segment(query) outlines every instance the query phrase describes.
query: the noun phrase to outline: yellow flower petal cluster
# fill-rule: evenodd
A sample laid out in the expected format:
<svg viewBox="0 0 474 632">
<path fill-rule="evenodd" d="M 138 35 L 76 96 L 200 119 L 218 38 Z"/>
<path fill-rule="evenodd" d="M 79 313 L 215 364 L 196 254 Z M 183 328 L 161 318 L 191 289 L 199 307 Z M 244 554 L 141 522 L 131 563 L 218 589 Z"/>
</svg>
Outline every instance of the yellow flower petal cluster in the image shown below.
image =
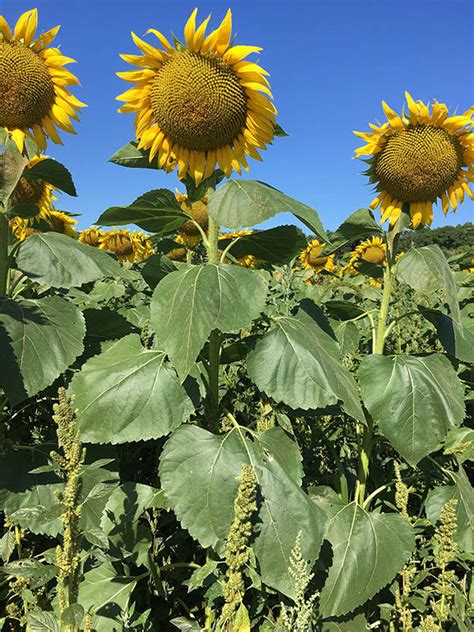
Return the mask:
<svg viewBox="0 0 474 632">
<path fill-rule="evenodd" d="M 92 226 L 80 232 L 78 240 L 82 243 L 96 247 L 100 246 L 100 241 L 106 233 L 95 226 Z"/>
<path fill-rule="evenodd" d="M 138 231 L 130 232 L 130 229 L 117 229 L 105 232 L 100 236 L 98 248 L 114 253 L 119 261 L 124 262 L 137 263 L 145 260 L 153 254 L 154 250 L 149 237 L 143 233 Z"/>
<path fill-rule="evenodd" d="M 303 269 L 310 269 L 320 273 L 323 269 L 329 272 L 333 272 L 337 270 L 337 266 L 334 261 L 334 255 L 325 256 L 321 256 L 326 244 L 320 243 L 318 239 L 313 239 L 308 244 L 306 248 L 300 253 L 299 258 Z"/>
<path fill-rule="evenodd" d="M 432 224 L 433 206 L 440 199 L 443 211 L 447 213 L 450 207 L 455 211 L 466 195 L 474 199 L 470 184 L 474 179 L 474 143 L 473 122 L 474 107 L 461 114 L 450 116 L 446 105 L 435 101 L 431 106 L 415 100 L 406 92 L 408 113 L 399 115 L 382 101 L 387 121 L 379 126 L 370 124 L 371 132 L 353 132 L 367 143 L 355 151 L 357 157 L 371 155 L 367 174 L 376 185 L 377 195 L 370 205 L 373 210 L 381 206 L 381 222 L 389 219 L 391 226 L 397 221 L 404 207 L 408 207 L 413 228 Z"/>
<path fill-rule="evenodd" d="M 348 264 L 340 270 L 340 276 L 347 274 L 354 276 L 360 273 L 358 263 L 362 261 L 383 267 L 387 266 L 386 248 L 386 244 L 381 237 L 375 236 L 365 240 L 356 246 L 350 255 Z"/>
<path fill-rule="evenodd" d="M 229 178 L 232 171 L 248 170 L 247 156 L 260 160 L 259 149 L 265 149 L 274 136 L 276 110 L 271 101 L 272 97 L 266 71 L 256 63 L 247 60 L 248 55 L 261 51 L 260 47 L 235 45 L 232 40 L 232 17 L 230 9 L 217 29 L 205 35 L 210 16 L 198 26 L 196 22 L 197 9 L 194 9 L 184 28 L 184 44 L 177 43 L 173 46 L 164 35 L 155 29 L 146 31 L 156 37 L 161 47 L 153 46 L 132 33 L 132 37 L 141 54 L 137 55 L 121 55 L 123 60 L 135 66 L 136 70 L 117 73 L 119 77 L 136 85 L 116 98 L 126 103 L 118 110 L 124 113 L 134 112 L 136 137 L 139 142 L 138 147 L 149 151 L 150 162 L 157 156 L 158 166 L 169 172 L 177 168 L 180 180 L 189 174 L 197 184 L 209 177 L 218 166 Z"/>
<path fill-rule="evenodd" d="M 251 269 L 255 269 L 258 265 L 264 263 L 264 260 L 250 254 L 239 257 L 235 257 L 235 261 L 240 265 L 247 268 Z M 250 235 L 254 232 L 250 230 L 241 230 L 227 233 L 220 235 L 219 239 L 236 239 Z M 225 261 L 228 263 L 232 263 L 232 260 L 229 259 Z"/>
<path fill-rule="evenodd" d="M 166 254 L 168 258 L 174 261 L 185 261 L 187 252 L 184 237 L 178 234 L 173 241 L 179 244 L 183 244 L 183 247 L 173 249 Z"/>
<path fill-rule="evenodd" d="M 48 137 L 56 144 L 63 144 L 56 128 L 75 134 L 71 119 L 78 121 L 79 108 L 86 106 L 70 93 L 68 88 L 79 83 L 77 78 L 64 66 L 75 61 L 63 55 L 59 48 L 49 47 L 59 31 L 59 25 L 36 37 L 38 18 L 37 8 L 21 15 L 12 31 L 4 17 L 0 15 L 0 127 L 4 128 L 15 141 L 19 149 L 23 151 L 26 136 L 33 138 L 41 151 L 46 149 Z"/>
</svg>

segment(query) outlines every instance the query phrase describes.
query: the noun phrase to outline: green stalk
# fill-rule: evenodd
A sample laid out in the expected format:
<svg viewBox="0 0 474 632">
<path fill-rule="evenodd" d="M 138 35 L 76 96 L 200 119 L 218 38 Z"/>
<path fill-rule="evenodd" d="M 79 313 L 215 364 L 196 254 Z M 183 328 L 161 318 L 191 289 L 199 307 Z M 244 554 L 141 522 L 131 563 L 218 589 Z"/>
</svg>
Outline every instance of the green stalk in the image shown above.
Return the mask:
<svg viewBox="0 0 474 632">
<path fill-rule="evenodd" d="M 213 330 L 210 335 L 209 340 L 209 357 L 208 376 L 209 380 L 207 397 L 211 428 L 217 432 L 219 429 L 219 379 L 221 339 L 219 330 Z M 219 227 L 213 218 L 209 215 L 208 238 L 208 263 L 216 265 L 219 263 L 218 243 Z"/>
<path fill-rule="evenodd" d="M 383 355 L 386 337 L 387 327 L 391 294 L 393 283 L 393 272 L 392 263 L 395 259 L 395 252 L 388 251 L 394 240 L 394 235 L 391 230 L 387 237 L 387 267 L 385 268 L 383 280 L 383 293 L 378 318 L 376 330 L 373 330 L 373 354 Z M 373 445 L 373 427 L 372 420 L 368 417 L 367 425 L 364 429 L 358 469 L 358 493 L 356 494 L 358 502 L 363 506 L 365 497 L 370 466 L 370 461 Z"/>
<path fill-rule="evenodd" d="M 9 241 L 9 224 L 6 210 L 2 207 L 0 210 L 0 297 L 7 295 L 9 272 L 9 255 L 8 251 Z"/>
</svg>

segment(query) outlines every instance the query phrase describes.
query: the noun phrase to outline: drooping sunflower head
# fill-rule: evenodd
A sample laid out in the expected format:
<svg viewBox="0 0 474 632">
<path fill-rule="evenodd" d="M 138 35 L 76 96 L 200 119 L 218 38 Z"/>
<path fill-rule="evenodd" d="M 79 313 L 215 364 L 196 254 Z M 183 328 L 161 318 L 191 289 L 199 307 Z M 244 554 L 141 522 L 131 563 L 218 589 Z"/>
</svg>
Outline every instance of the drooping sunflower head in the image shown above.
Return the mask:
<svg viewBox="0 0 474 632">
<path fill-rule="evenodd" d="M 202 198 L 201 200 L 190 202 L 187 195 L 176 192 L 176 198 L 185 213 L 192 218 L 180 226 L 178 232 L 183 238 L 185 244 L 191 247 L 196 245 L 201 241 L 202 235 L 200 229 L 205 233 L 207 233 L 209 221 L 209 217 L 207 205 L 207 197 Z"/>
<path fill-rule="evenodd" d="M 146 235 L 138 231 L 131 232 L 127 229 L 117 229 L 112 231 L 104 232 L 99 240 L 99 248 L 114 253 L 119 261 L 127 261 L 131 263 L 137 263 L 143 261 L 153 254 L 154 250 L 150 240 Z"/>
<path fill-rule="evenodd" d="M 11 231 L 15 238 L 20 241 L 24 241 L 28 237 L 33 234 L 42 232 L 32 226 L 28 219 L 23 218 L 19 217 L 13 217 L 9 223 Z"/>
<path fill-rule="evenodd" d="M 268 73 L 257 64 L 246 59 L 251 53 L 259 52 L 262 48 L 231 44 L 232 28 L 232 16 L 229 10 L 218 28 L 206 36 L 206 30 L 210 16 L 197 27 L 195 9 L 186 24 L 184 31 L 184 44 L 177 43 L 173 47 L 163 34 L 152 28 L 148 32 L 154 34 L 163 48 L 154 47 L 132 33 L 132 37 L 142 55 L 121 55 L 122 59 L 139 69 L 116 74 L 120 77 L 137 85 L 116 98 L 124 103 L 119 112 L 135 112 L 135 126 L 139 147 L 149 150 L 150 162 L 157 155 L 159 167 L 169 171 L 178 166 L 178 177 L 182 179 L 188 174 L 198 183 L 212 174 L 218 165 L 228 178 L 233 169 L 240 174 L 242 167 L 248 171 L 247 156 L 260 160 L 258 149 L 264 149 L 274 136 L 276 110 L 269 99 L 273 98 L 267 78 Z"/>
<path fill-rule="evenodd" d="M 185 261 L 187 253 L 185 241 L 181 235 L 179 235 L 173 240 L 178 244 L 183 244 L 183 247 L 174 248 L 167 253 L 168 258 L 174 261 Z"/>
<path fill-rule="evenodd" d="M 325 243 L 320 243 L 318 239 L 313 239 L 308 244 L 306 248 L 301 252 L 299 256 L 302 268 L 304 269 L 313 270 L 317 272 L 324 270 L 331 272 L 335 271 L 338 268 L 334 262 L 334 255 L 324 256 L 322 253 L 325 247 Z"/>
<path fill-rule="evenodd" d="M 105 233 L 95 226 L 92 226 L 80 232 L 79 235 L 78 240 L 82 243 L 96 247 L 100 246 L 100 241 L 102 237 L 103 237 Z"/>
<path fill-rule="evenodd" d="M 12 206 L 21 205 L 36 205 L 40 215 L 53 209 L 53 201 L 58 199 L 56 195 L 58 189 L 44 180 L 38 179 L 28 179 L 25 175 L 31 167 L 48 158 L 46 156 L 35 156 L 29 161 L 24 170 L 24 174 L 19 180 L 15 188 L 11 197 Z"/>
<path fill-rule="evenodd" d="M 243 267 L 254 269 L 259 265 L 265 263 L 264 260 L 251 254 L 247 254 L 239 257 L 227 258 L 226 256 L 226 263 L 236 263 Z M 223 234 L 218 238 L 221 240 L 230 240 L 228 239 L 237 240 L 241 238 L 252 234 L 254 232 L 251 230 L 240 230 Z M 232 250 L 230 250 L 230 254 L 232 254 Z"/>
<path fill-rule="evenodd" d="M 68 87 L 79 83 L 78 79 L 64 66 L 75 61 L 63 55 L 59 48 L 49 47 L 59 31 L 59 25 L 36 37 L 38 11 L 34 9 L 20 16 L 12 32 L 4 17 L 0 15 L 0 126 L 6 129 L 18 145 L 19 149 L 23 151 L 25 136 L 33 137 L 40 151 L 46 149 L 48 136 L 54 143 L 62 144 L 56 128 L 69 132 L 74 133 L 71 119 L 78 120 L 79 108 L 86 106 L 71 94 Z"/>
<path fill-rule="evenodd" d="M 381 237 L 374 236 L 376 237 L 371 237 L 357 245 L 350 257 L 351 260 L 361 260 L 379 266 L 386 266 L 387 262 L 386 253 L 386 245 Z"/>
<path fill-rule="evenodd" d="M 73 238 L 76 234 L 75 227 L 78 221 L 63 211 L 50 210 L 40 215 L 41 217 L 48 225 L 51 231 L 67 235 Z"/>
<path fill-rule="evenodd" d="M 441 200 L 443 212 L 447 213 L 451 206 L 454 212 L 458 205 L 463 202 L 465 194 L 474 199 L 469 183 L 474 180 L 474 158 L 473 107 L 460 115 L 449 116 L 447 105 L 435 101 L 432 106 L 416 101 L 406 92 L 408 112 L 400 116 L 383 101 L 383 108 L 388 120 L 380 126 L 370 124 L 371 132 L 354 132 L 367 143 L 356 150 L 356 156 L 370 155 L 369 168 L 366 173 L 377 186 L 377 197 L 371 202 L 371 209 L 381 207 L 382 223 L 388 219 L 392 225 L 396 222 L 405 206 L 409 211 L 413 228 L 431 224 L 433 217 L 433 205 Z"/>
</svg>

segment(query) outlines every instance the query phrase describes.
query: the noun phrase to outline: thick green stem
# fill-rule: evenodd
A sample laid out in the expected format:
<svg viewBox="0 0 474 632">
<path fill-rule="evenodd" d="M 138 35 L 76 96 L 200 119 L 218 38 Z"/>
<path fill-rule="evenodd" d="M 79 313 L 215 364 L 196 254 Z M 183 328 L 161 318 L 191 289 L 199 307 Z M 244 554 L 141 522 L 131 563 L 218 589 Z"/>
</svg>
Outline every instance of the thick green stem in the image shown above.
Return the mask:
<svg viewBox="0 0 474 632">
<path fill-rule="evenodd" d="M 0 209 L 0 297 L 7 295 L 9 272 L 9 255 L 8 251 L 9 241 L 9 226 L 7 214 L 1 207 Z"/>
<path fill-rule="evenodd" d="M 219 429 L 219 385 L 220 353 L 221 339 L 219 330 L 213 330 L 210 335 L 209 340 L 209 354 L 208 377 L 209 377 L 207 398 L 208 400 L 208 412 L 212 429 L 217 432 Z M 216 265 L 219 263 L 218 241 L 219 227 L 213 218 L 209 215 L 208 238 L 208 263 Z"/>
<path fill-rule="evenodd" d="M 393 269 L 389 263 L 384 271 L 383 290 L 382 299 L 379 312 L 376 330 L 373 330 L 373 353 L 383 355 L 386 336 L 388 318 L 393 279 Z M 371 419 L 367 418 L 367 425 L 364 429 L 360 454 L 359 458 L 358 477 L 359 486 L 358 487 L 357 499 L 360 504 L 363 505 L 365 497 L 370 466 L 370 460 L 373 444 L 373 427 Z"/>
</svg>

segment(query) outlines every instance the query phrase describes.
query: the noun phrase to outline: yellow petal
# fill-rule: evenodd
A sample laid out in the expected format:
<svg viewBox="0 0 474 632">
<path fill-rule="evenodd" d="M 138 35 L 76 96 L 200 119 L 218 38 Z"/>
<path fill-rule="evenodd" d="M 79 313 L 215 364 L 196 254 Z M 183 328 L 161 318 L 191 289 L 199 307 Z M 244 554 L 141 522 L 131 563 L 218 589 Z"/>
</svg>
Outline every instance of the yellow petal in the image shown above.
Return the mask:
<svg viewBox="0 0 474 632">
<path fill-rule="evenodd" d="M 49 45 L 55 38 L 60 29 L 60 24 L 54 27 L 43 33 L 38 37 L 33 46 L 34 50 L 40 51 Z"/>
<path fill-rule="evenodd" d="M 38 13 L 37 9 L 33 9 L 30 13 L 30 15 L 25 28 L 24 37 L 24 41 L 25 45 L 29 46 L 29 45 L 33 40 L 36 33 L 37 26 L 38 22 Z"/>
<path fill-rule="evenodd" d="M 405 91 L 405 96 L 407 101 L 408 107 L 410 114 L 410 122 L 413 126 L 414 125 L 418 122 L 418 107 L 408 91 Z"/>
<path fill-rule="evenodd" d="M 240 82 L 242 86 L 244 86 L 248 95 L 251 96 L 254 91 L 259 91 L 264 93 L 268 95 L 273 100 L 273 95 L 269 88 L 265 85 L 260 84 L 252 81 L 241 80 Z"/>
<path fill-rule="evenodd" d="M 421 204 L 423 203 L 411 203 L 410 206 L 410 214 L 412 221 L 412 225 L 414 229 L 418 228 L 422 220 L 422 213 Z"/>
<path fill-rule="evenodd" d="M 216 36 L 213 42 L 214 47 L 218 52 L 222 54 L 228 47 L 230 42 L 232 30 L 232 14 L 229 8 L 225 16 L 217 30 Z"/>
<path fill-rule="evenodd" d="M 32 14 L 38 10 L 34 9 L 22 14 L 18 19 L 14 29 L 13 39 L 18 41 L 24 38 L 28 23 L 31 18 Z"/>
<path fill-rule="evenodd" d="M 151 33 L 155 35 L 166 50 L 171 54 L 174 50 L 167 38 L 160 32 L 155 29 L 150 28 L 146 33 Z"/>
<path fill-rule="evenodd" d="M 152 46 L 143 40 L 138 37 L 134 32 L 131 32 L 132 38 L 137 47 L 145 54 L 162 62 L 166 61 L 168 58 L 168 54 Z"/>
<path fill-rule="evenodd" d="M 4 17 L 4 16 L 0 15 L 0 34 L 2 34 L 5 40 L 10 41 L 12 38 L 12 33 L 10 28 L 7 22 Z"/>
<path fill-rule="evenodd" d="M 199 9 L 195 8 L 186 23 L 184 30 L 184 36 L 186 45 L 188 49 L 192 52 L 194 52 L 194 39 L 196 23 L 196 18 L 198 10 Z"/>
<path fill-rule="evenodd" d="M 54 123 L 59 127 L 70 133 L 75 134 L 72 124 L 66 112 L 56 103 L 53 103 L 51 110 L 51 116 Z"/>
<path fill-rule="evenodd" d="M 214 172 L 216 165 L 217 159 L 217 155 L 216 150 L 212 150 L 212 151 L 207 152 L 206 162 L 206 166 L 203 177 L 206 179 L 210 177 Z"/>
<path fill-rule="evenodd" d="M 55 128 L 53 123 L 50 118 L 46 116 L 42 119 L 41 123 L 48 136 L 54 143 L 62 145 L 63 144 Z"/>
<path fill-rule="evenodd" d="M 261 47 L 251 46 L 237 45 L 239 46 L 234 46 L 228 49 L 224 55 L 224 61 L 230 65 L 236 64 L 247 57 L 250 53 L 259 53 L 262 49 Z"/>
<path fill-rule="evenodd" d="M 197 30 L 194 36 L 193 43 L 193 47 L 195 51 L 200 51 L 205 39 L 205 35 L 206 29 L 210 19 L 211 15 L 209 15 L 202 23 Z"/>
<path fill-rule="evenodd" d="M 25 133 L 21 130 L 17 129 L 13 129 L 11 133 L 11 136 L 18 148 L 21 153 L 23 153 L 25 137 L 26 137 Z"/>
</svg>

